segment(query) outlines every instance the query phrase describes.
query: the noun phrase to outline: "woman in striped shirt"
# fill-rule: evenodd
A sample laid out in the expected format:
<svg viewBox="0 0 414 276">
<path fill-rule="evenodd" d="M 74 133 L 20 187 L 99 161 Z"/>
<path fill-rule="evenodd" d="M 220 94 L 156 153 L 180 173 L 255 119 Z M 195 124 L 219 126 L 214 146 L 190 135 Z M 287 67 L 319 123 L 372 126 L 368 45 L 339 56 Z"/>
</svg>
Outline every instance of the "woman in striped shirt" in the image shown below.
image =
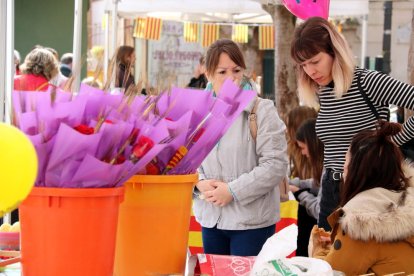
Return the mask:
<svg viewBox="0 0 414 276">
<path fill-rule="evenodd" d="M 324 165 L 326 172 L 322 181 L 322 194 L 318 224 L 327 230 L 331 230 L 326 218 L 338 207 L 339 197 L 339 185 L 342 175 L 346 152 L 354 135 L 363 129 L 374 129 L 377 118 L 373 111 L 378 111 L 379 118 L 387 120 L 388 106 L 392 104 L 414 110 L 414 87 L 376 71 L 372 71 L 355 67 L 353 55 L 346 41 L 337 31 L 335 27 L 323 18 L 314 17 L 308 19 L 295 30 L 294 38 L 291 45 L 291 55 L 297 66 L 299 95 L 302 101 L 308 105 L 320 107 L 315 130 L 324 144 Z M 403 125 L 403 131 L 393 137 L 393 141 L 400 146 L 414 137 L 414 118 L 410 117 Z M 372 103 L 374 110 L 370 108 L 368 102 Z"/>
</svg>

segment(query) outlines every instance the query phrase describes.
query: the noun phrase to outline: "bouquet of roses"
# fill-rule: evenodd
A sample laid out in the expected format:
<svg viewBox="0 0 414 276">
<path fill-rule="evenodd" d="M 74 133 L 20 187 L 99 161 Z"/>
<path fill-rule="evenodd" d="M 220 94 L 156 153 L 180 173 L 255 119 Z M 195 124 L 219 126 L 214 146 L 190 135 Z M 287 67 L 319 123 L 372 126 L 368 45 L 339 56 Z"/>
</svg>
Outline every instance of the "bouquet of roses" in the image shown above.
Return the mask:
<svg viewBox="0 0 414 276">
<path fill-rule="evenodd" d="M 98 187 L 115 187 L 121 185 L 135 174 L 183 174 L 194 173 L 203 160 L 241 112 L 255 96 L 255 91 L 242 91 L 230 81 L 226 81 L 217 97 L 206 91 L 190 89 L 174 88 L 170 91 L 147 97 L 128 94 L 111 94 L 82 84 L 76 96 L 70 93 L 57 89 L 51 89 L 45 92 L 17 91 L 13 92 L 13 123 L 27 135 L 35 146 L 39 162 L 36 186 L 85 188 Z"/>
</svg>

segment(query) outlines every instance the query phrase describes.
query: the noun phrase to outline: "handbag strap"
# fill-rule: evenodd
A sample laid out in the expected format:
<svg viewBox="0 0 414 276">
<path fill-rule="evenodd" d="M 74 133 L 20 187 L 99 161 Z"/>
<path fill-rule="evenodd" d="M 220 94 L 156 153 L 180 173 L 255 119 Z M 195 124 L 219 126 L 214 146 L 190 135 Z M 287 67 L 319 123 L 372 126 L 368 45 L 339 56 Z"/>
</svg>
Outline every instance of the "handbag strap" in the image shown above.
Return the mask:
<svg viewBox="0 0 414 276">
<path fill-rule="evenodd" d="M 378 121 L 380 118 L 378 111 L 376 109 L 373 104 L 368 97 L 366 93 L 362 87 L 361 82 L 361 71 L 358 75 L 357 81 L 358 87 L 360 92 L 363 97 L 363 98 L 371 110 L 375 117 L 376 117 Z"/>
<path fill-rule="evenodd" d="M 257 117 L 256 112 L 258 107 L 259 99 L 261 98 L 257 97 L 255 101 L 254 105 L 248 117 L 249 119 L 249 126 L 251 135 L 254 141 L 256 142 L 258 126 L 257 125 Z"/>
</svg>

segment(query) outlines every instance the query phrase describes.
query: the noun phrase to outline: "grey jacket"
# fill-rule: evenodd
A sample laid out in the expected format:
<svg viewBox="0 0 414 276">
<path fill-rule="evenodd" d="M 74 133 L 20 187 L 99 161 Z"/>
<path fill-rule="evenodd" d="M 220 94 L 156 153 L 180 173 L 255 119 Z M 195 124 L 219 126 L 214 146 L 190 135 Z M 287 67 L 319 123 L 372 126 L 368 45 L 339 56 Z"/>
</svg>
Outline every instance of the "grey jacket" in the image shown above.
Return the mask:
<svg viewBox="0 0 414 276">
<path fill-rule="evenodd" d="M 272 101 L 262 99 L 259 103 L 257 110 L 257 124 L 258 128 L 256 142 L 251 137 L 248 119 L 249 114 L 254 104 L 254 100 L 250 103 L 203 162 L 198 172 L 200 180 L 205 179 L 216 179 L 228 183 L 233 196 L 234 200 L 224 207 L 219 207 L 198 198 L 194 199 L 193 209 L 197 221 L 204 227 L 212 228 L 216 225 L 218 229 L 233 230 L 241 230 L 261 228 L 275 224 L 279 219 L 279 184 L 287 172 L 288 161 L 286 152 L 285 125 L 279 117 Z"/>
<path fill-rule="evenodd" d="M 321 198 L 322 194 L 322 187 L 317 187 L 314 183 L 313 179 L 308 179 L 302 180 L 297 177 L 293 179 L 289 179 L 289 184 L 299 187 L 302 191 L 297 195 L 297 199 L 300 205 L 304 206 L 306 209 L 308 214 L 318 220 L 319 219 L 320 203 Z M 325 172 L 325 169 L 323 169 L 321 180 L 322 181 L 323 176 Z M 305 190 L 309 188 L 309 191 Z"/>
</svg>

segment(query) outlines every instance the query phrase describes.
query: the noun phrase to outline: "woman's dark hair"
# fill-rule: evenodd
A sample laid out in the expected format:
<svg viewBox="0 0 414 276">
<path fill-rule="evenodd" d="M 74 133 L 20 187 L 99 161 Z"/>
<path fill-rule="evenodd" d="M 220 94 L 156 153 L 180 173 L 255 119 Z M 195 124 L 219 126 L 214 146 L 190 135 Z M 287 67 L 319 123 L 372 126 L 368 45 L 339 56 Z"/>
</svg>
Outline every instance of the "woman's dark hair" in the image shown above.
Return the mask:
<svg viewBox="0 0 414 276">
<path fill-rule="evenodd" d="M 118 87 L 124 88 L 125 93 L 131 85 L 132 84 L 134 84 L 134 78 L 132 74 L 132 69 L 133 65 L 130 59 L 129 59 L 132 55 L 134 52 L 134 48 L 130 46 L 120 46 L 117 51 L 116 58 L 116 62 L 117 66 L 116 69 L 116 73 L 115 86 Z"/>
<path fill-rule="evenodd" d="M 390 136 L 396 134 L 401 131 L 401 125 L 385 121 L 379 121 L 376 130 L 364 130 L 358 133 L 353 138 L 349 150 L 349 156 L 350 158 L 347 170 L 347 174 L 341 190 L 341 196 L 340 205 L 343 206 L 356 195 L 367 190 L 378 187 L 394 191 L 405 191 L 409 185 L 409 180 L 404 174 L 402 166 L 403 157 L 400 150 L 396 144 L 391 140 Z"/>
<path fill-rule="evenodd" d="M 309 155 L 312 168 L 312 176 L 316 185 L 319 186 L 322 173 L 323 169 L 324 147 L 322 141 L 318 138 L 315 130 L 316 120 L 314 117 L 303 122 L 298 129 L 296 133 L 296 140 L 306 144 L 308 148 Z"/>
<path fill-rule="evenodd" d="M 118 49 L 116 57 L 116 60 L 117 64 L 124 64 L 122 65 L 128 66 L 130 65 L 128 59 L 134 52 L 134 48 L 130 46 L 120 46 Z"/>
</svg>

